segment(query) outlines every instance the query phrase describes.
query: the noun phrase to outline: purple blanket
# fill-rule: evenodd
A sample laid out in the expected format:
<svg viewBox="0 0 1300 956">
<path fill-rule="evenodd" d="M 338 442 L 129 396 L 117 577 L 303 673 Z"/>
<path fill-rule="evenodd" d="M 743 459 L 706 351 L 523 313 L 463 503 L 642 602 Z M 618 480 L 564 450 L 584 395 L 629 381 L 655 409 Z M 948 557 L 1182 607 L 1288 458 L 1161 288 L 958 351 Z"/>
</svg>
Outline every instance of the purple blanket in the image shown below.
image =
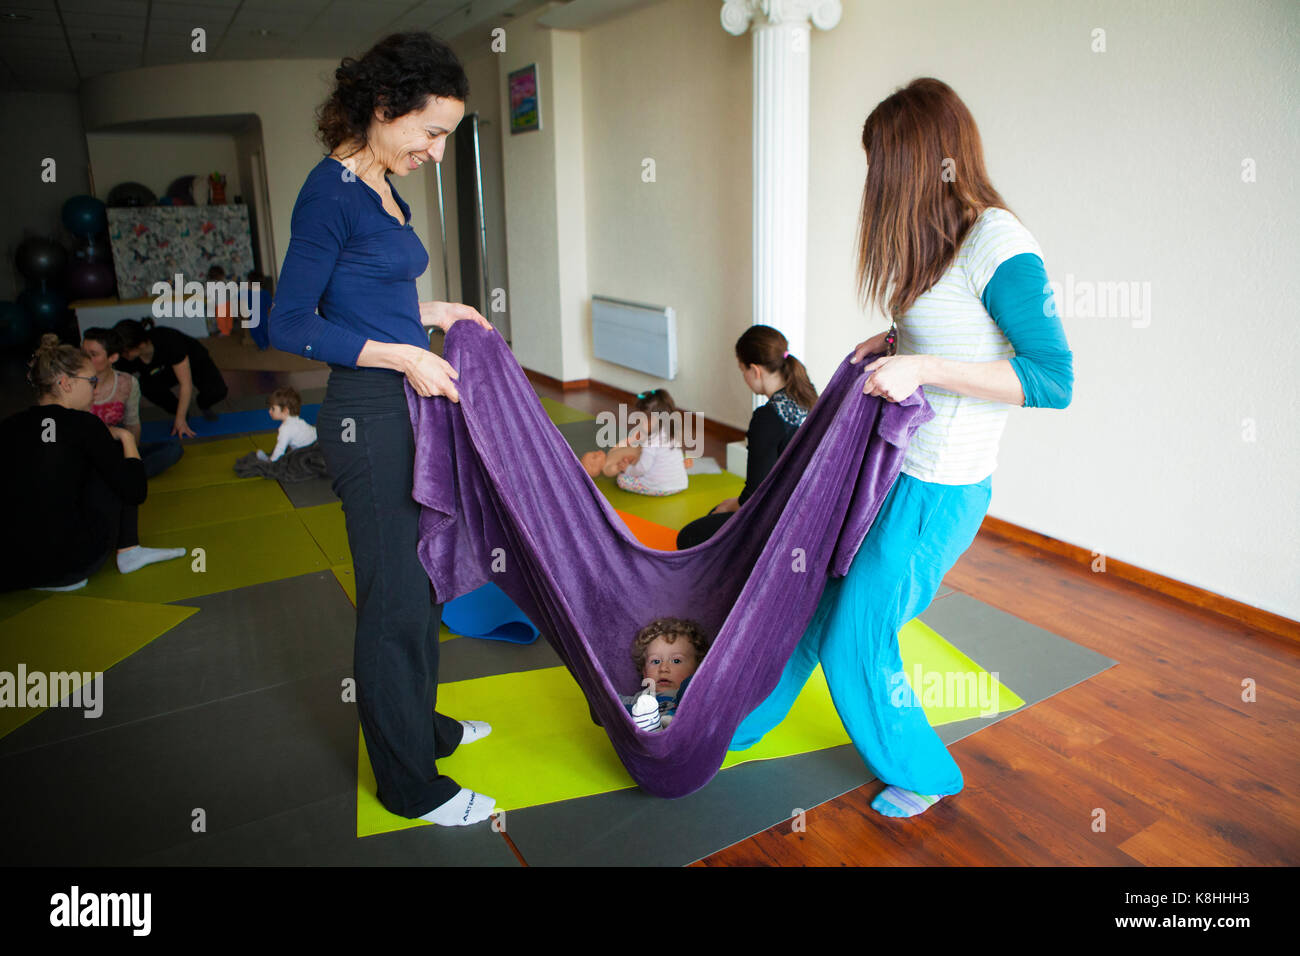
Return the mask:
<svg viewBox="0 0 1300 956">
<path fill-rule="evenodd" d="M 633 779 L 645 790 L 660 797 L 682 797 L 704 786 L 718 771 L 738 723 L 771 692 L 812 617 L 828 575 L 843 577 L 899 472 L 908 439 L 933 413 L 919 390 L 899 405 L 861 394 L 865 361 L 853 366 L 845 359 L 772 471 L 744 506 L 709 541 L 685 551 L 652 551 L 633 537 L 549 418 L 502 336 L 467 321 L 455 322 L 445 340 L 444 357 L 458 372 L 459 405 L 441 397 L 422 399 L 406 386 L 416 445 L 414 496 L 422 505 L 418 551 L 439 602 L 447 602 L 490 581 L 498 585 L 542 631 L 568 666 Z M 694 618 L 714 640 L 668 729 L 650 734 L 637 729 L 618 698 L 640 686 L 629 651 L 637 630 L 658 617 Z"/>
</svg>

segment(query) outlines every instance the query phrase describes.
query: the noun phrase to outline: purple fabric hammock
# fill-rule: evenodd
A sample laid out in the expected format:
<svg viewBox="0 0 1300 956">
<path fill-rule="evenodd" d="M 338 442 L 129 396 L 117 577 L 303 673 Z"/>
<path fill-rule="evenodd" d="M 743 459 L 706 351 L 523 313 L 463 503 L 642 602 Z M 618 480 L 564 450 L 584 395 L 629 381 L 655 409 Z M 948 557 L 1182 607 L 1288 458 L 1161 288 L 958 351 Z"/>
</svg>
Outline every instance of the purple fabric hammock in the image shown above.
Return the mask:
<svg viewBox="0 0 1300 956">
<path fill-rule="evenodd" d="M 898 405 L 861 394 L 865 361 L 853 366 L 846 358 L 772 471 L 746 503 L 709 541 L 684 551 L 651 550 L 633 537 L 550 419 L 501 335 L 461 320 L 447 333 L 443 356 L 458 372 L 459 405 L 441 397 L 421 398 L 406 384 L 416 447 L 413 497 L 422 505 L 418 550 L 439 602 L 447 602 L 492 580 L 546 635 L 578 683 L 627 770 L 644 790 L 661 797 L 682 797 L 704 786 L 718 772 L 738 723 L 772 691 L 815 611 L 828 574 L 843 577 L 901 468 L 904 450 L 916 428 L 934 416 L 920 389 Z M 693 618 L 714 639 L 667 729 L 649 734 L 637 729 L 617 696 L 640 688 L 630 649 L 637 630 L 658 617 Z"/>
</svg>

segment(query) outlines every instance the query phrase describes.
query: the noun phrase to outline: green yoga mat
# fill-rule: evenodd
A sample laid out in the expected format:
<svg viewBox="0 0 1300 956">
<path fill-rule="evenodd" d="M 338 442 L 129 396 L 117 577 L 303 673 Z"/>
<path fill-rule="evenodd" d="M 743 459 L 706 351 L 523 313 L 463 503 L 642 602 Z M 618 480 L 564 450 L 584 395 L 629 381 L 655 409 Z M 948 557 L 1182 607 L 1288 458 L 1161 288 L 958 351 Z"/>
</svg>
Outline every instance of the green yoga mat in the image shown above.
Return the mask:
<svg viewBox="0 0 1300 956">
<path fill-rule="evenodd" d="M 139 603 L 56 594 L 0 622 L 0 670 L 16 676 L 20 662 L 28 674 L 59 672 L 103 672 L 163 634 L 199 610 L 191 607 Z M 38 715 L 45 707 L 0 706 L 0 738 Z M 102 706 L 109 709 L 113 703 L 111 696 L 103 696 Z"/>
<path fill-rule="evenodd" d="M 298 509 L 295 512 L 331 565 L 350 565 L 352 561 L 347 534 L 345 518 L 340 501 L 322 505 Z"/>
<path fill-rule="evenodd" d="M 439 710 L 489 721 L 494 732 L 439 763 L 439 770 L 471 788 L 492 796 L 500 809 L 511 810 L 634 787 L 603 730 L 592 723 L 585 699 L 565 668 L 550 668 L 439 685 Z M 722 769 L 753 760 L 785 757 L 850 743 L 818 667 L 783 723 L 747 751 L 728 753 Z M 900 630 L 900 649 L 909 684 L 920 676 L 922 687 L 915 687 L 932 727 L 978 715 L 980 706 L 944 706 L 924 693 L 931 674 L 970 673 L 978 680 L 984 669 L 923 623 L 915 619 Z M 376 797 L 376 785 L 364 742 L 359 739 L 357 832 L 359 837 L 425 824 L 386 812 Z M 989 675 L 985 679 L 994 713 L 1023 707 L 1024 701 Z"/>
<path fill-rule="evenodd" d="M 725 473 L 688 477 L 689 486 L 687 490 L 674 495 L 660 497 L 643 495 L 625 491 L 617 486 L 615 479 L 602 476 L 595 480 L 598 488 L 615 509 L 636 515 L 666 527 L 679 530 L 690 522 L 707 514 L 712 508 L 725 499 L 738 496 L 745 486 L 742 478 Z"/>
<path fill-rule="evenodd" d="M 330 564 L 295 512 L 290 511 L 150 535 L 149 547 L 186 547 L 188 556 L 148 566 L 129 574 L 120 574 L 112 558 L 90 579 L 88 585 L 78 593 L 86 596 L 153 603 L 167 603 L 328 569 Z M 205 571 L 193 570 L 193 549 L 204 548 Z"/>
<path fill-rule="evenodd" d="M 246 518 L 292 511 L 294 507 L 277 481 L 260 479 L 160 492 L 152 488 L 138 515 L 138 528 L 142 545 L 153 546 L 152 535 L 226 522 L 233 516 Z"/>
<path fill-rule="evenodd" d="M 28 589 L 22 589 L 0 593 L 0 621 L 7 619 L 32 606 L 50 597 L 52 593 Z"/>
<path fill-rule="evenodd" d="M 539 396 L 541 403 L 549 418 L 557 425 L 575 421 L 594 419 L 595 415 L 566 405 L 549 398 Z"/>
</svg>

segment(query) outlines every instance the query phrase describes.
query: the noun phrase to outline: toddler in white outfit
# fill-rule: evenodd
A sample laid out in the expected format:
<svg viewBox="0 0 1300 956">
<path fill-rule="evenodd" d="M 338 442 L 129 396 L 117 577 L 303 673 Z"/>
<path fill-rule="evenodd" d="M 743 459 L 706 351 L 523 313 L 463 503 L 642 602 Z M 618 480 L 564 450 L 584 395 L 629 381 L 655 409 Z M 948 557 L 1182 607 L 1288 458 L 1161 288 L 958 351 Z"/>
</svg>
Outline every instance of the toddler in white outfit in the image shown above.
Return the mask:
<svg viewBox="0 0 1300 956">
<path fill-rule="evenodd" d="M 588 453 L 581 458 L 584 468 L 593 479 L 601 474 L 615 478 L 619 488 L 630 492 L 654 496 L 665 496 L 680 493 L 688 488 L 687 463 L 678 436 L 680 414 L 666 389 L 655 389 L 638 395 L 637 410 L 645 416 L 647 427 L 632 429 L 627 442 L 605 452 L 599 450 Z"/>
<path fill-rule="evenodd" d="M 277 442 L 272 454 L 268 457 L 263 450 L 258 450 L 257 457 L 262 460 L 277 461 L 288 451 L 309 446 L 318 440 L 315 427 L 299 417 L 302 403 L 300 394 L 294 388 L 284 387 L 275 390 L 267 399 L 271 419 L 281 422 L 277 436 Z"/>
</svg>

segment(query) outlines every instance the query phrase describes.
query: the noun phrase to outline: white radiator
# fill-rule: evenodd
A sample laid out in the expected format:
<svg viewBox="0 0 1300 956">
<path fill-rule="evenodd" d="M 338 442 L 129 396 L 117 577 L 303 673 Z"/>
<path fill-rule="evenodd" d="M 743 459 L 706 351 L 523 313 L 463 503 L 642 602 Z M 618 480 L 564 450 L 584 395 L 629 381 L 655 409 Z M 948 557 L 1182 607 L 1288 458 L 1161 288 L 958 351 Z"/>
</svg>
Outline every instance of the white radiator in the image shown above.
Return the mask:
<svg viewBox="0 0 1300 956">
<path fill-rule="evenodd" d="M 592 296 L 593 349 L 595 357 L 644 372 L 665 380 L 675 380 L 677 369 L 676 315 L 672 308 L 632 303 L 603 296 Z"/>
</svg>

